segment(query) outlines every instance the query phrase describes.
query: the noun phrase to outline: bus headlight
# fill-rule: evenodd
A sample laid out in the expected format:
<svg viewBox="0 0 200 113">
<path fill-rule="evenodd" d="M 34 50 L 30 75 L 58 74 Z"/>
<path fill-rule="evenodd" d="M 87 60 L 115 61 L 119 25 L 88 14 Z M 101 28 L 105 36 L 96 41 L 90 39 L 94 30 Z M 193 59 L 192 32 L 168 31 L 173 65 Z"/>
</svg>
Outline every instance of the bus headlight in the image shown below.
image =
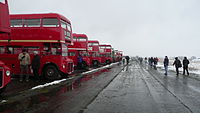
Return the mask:
<svg viewBox="0 0 200 113">
<path fill-rule="evenodd" d="M 65 65 L 63 65 L 63 68 L 65 68 Z"/>
<path fill-rule="evenodd" d="M 6 72 L 6 76 L 10 76 L 11 73 L 8 69 Z"/>
</svg>

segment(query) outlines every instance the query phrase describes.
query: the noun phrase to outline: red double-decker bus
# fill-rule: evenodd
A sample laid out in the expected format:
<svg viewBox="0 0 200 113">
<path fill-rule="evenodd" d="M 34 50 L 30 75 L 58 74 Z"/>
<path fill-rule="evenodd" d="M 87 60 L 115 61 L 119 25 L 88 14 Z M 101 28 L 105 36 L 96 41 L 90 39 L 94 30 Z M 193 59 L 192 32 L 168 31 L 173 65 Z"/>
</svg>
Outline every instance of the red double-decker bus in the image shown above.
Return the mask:
<svg viewBox="0 0 200 113">
<path fill-rule="evenodd" d="M 0 1 L 0 35 L 1 35 L 3 34 L 9 36 L 10 32 L 10 21 L 9 17 L 8 4 L 7 0 L 2 0 L 4 1 Z M 5 89 L 7 85 L 10 81 L 11 80 L 10 77 L 10 68 L 8 68 L 1 60 L 0 63 L 0 93 L 2 93 Z M 2 37 L 0 36 L 0 41 Z"/>
<path fill-rule="evenodd" d="M 91 64 L 88 51 L 88 39 L 87 35 L 83 34 L 75 34 L 74 32 L 73 37 L 73 45 L 69 45 L 68 47 L 69 51 L 69 59 L 70 57 L 73 61 L 76 68 L 78 64 L 78 57 L 79 53 L 81 55 L 83 59 L 82 68 L 85 69 L 89 69 L 87 68 L 91 66 Z"/>
<path fill-rule="evenodd" d="M 122 60 L 122 58 L 123 52 L 118 50 L 114 50 L 113 53 L 113 62 L 118 62 Z"/>
<path fill-rule="evenodd" d="M 99 45 L 100 49 L 101 63 L 104 64 L 109 64 L 113 62 L 112 55 L 112 46 L 111 45 L 101 44 Z"/>
<path fill-rule="evenodd" d="M 18 56 L 22 51 L 22 49 L 26 49 L 29 54 L 30 54 L 32 60 L 33 56 L 33 51 L 37 51 L 39 54 L 41 58 L 41 65 L 39 70 L 39 74 L 44 76 L 48 79 L 55 79 L 60 78 L 60 75 L 67 75 L 73 72 L 73 62 L 72 60 L 68 58 L 68 44 L 70 44 L 72 40 L 72 33 L 71 24 L 69 20 L 63 16 L 59 14 L 53 13 L 48 13 L 44 14 L 22 14 L 12 15 L 10 16 L 11 22 L 11 33 L 10 37 L 9 37 L 5 35 L 1 35 L 2 39 L 0 41 L 0 59 L 7 65 L 12 69 L 12 73 L 16 74 L 20 74 L 20 70 Z"/>
<path fill-rule="evenodd" d="M 88 43 L 88 49 L 90 57 L 90 59 L 92 66 L 96 67 L 100 66 L 101 60 L 99 52 L 100 52 L 99 47 L 99 41 L 95 40 L 89 40 Z"/>
</svg>

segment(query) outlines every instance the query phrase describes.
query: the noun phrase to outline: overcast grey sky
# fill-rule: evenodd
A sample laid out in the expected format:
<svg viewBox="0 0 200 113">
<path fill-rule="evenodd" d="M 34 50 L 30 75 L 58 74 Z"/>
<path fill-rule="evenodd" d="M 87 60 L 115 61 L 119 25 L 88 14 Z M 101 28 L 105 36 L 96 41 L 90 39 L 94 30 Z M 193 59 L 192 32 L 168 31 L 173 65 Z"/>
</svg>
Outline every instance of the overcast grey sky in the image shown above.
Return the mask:
<svg viewBox="0 0 200 113">
<path fill-rule="evenodd" d="M 111 44 L 115 49 L 123 50 L 126 55 L 130 55 L 151 56 L 183 56 L 181 55 L 190 56 L 200 56 L 200 49 L 199 45 L 200 41 L 200 0 L 9 0 L 9 6 L 11 14 L 19 13 L 47 13 L 51 12 L 58 13 L 62 14 L 70 20 L 72 24 L 73 32 L 78 33 L 84 33 L 88 35 L 89 39 L 96 39 L 103 43 Z"/>
</svg>

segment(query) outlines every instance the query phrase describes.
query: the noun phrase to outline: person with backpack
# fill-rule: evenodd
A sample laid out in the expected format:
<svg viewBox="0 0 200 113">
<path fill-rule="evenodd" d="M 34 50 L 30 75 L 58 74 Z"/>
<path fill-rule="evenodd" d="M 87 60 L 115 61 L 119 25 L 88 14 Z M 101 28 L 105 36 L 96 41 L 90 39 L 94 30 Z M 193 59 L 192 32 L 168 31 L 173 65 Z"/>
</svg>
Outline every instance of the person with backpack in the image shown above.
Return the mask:
<svg viewBox="0 0 200 113">
<path fill-rule="evenodd" d="M 179 57 L 175 57 L 175 60 L 173 64 L 174 66 L 175 64 L 176 72 L 177 77 L 179 74 L 179 68 L 182 67 L 181 61 L 177 58 Z"/>
<path fill-rule="evenodd" d="M 188 59 L 186 58 L 188 57 L 184 57 L 183 62 L 183 75 L 185 75 L 185 71 L 187 71 L 187 75 L 189 75 L 188 68 L 189 63 L 190 63 Z"/>
</svg>

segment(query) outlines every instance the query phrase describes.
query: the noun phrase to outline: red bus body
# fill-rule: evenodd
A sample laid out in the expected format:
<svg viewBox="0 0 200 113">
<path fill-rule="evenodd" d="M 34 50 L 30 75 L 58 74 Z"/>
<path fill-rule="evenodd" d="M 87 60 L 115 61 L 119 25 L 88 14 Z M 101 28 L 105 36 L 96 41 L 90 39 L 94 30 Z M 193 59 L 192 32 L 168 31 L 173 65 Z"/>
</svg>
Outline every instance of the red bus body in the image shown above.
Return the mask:
<svg viewBox="0 0 200 113">
<path fill-rule="evenodd" d="M 90 57 L 91 64 L 96 67 L 100 65 L 101 61 L 100 55 L 99 52 L 100 52 L 99 47 L 99 41 L 95 40 L 89 40 L 88 43 L 88 49 Z"/>
<path fill-rule="evenodd" d="M 0 33 L 10 33 L 10 19 L 9 15 L 8 4 L 7 0 L 3 0 L 3 2 L 0 2 Z"/>
<path fill-rule="evenodd" d="M 73 45 L 69 45 L 68 48 L 69 46 L 68 50 L 69 48 L 69 59 L 70 57 L 73 61 L 75 66 L 77 66 L 78 62 L 77 63 L 78 59 L 78 54 L 80 54 L 83 58 L 83 63 L 86 67 L 90 67 L 91 65 L 91 64 L 88 51 L 88 39 L 87 35 L 83 34 L 75 34 L 74 32 L 73 37 Z"/>
<path fill-rule="evenodd" d="M 3 34 L 8 36 L 9 33 L 10 35 L 10 21 L 9 17 L 8 4 L 7 0 L 6 0 L 2 2 L 0 2 L 0 35 Z M 0 93 L 3 92 L 4 88 L 5 90 L 5 86 L 11 81 L 10 73 L 11 75 L 10 71 L 10 67 L 9 69 L 1 60 L 0 63 Z M 0 40 L 2 39 L 0 36 Z"/>
<path fill-rule="evenodd" d="M 0 59 L 8 66 L 12 69 L 12 73 L 16 74 L 20 74 L 20 72 L 18 56 L 22 51 L 22 49 L 27 49 L 27 50 L 31 57 L 31 60 L 33 57 L 33 51 L 38 51 L 41 58 L 41 63 L 40 67 L 39 72 L 40 75 L 44 75 L 49 79 L 54 79 L 61 74 L 69 74 L 73 72 L 73 61 L 67 57 L 68 53 L 67 43 L 68 44 L 70 44 L 72 39 L 72 35 L 71 24 L 69 20 L 63 16 L 55 13 L 48 13 L 46 14 L 26 14 L 10 15 L 11 23 L 11 33 L 10 37 L 9 37 L 5 35 L 1 35 L 0 54 L 1 54 Z M 31 71 L 30 74 L 32 74 Z"/>
<path fill-rule="evenodd" d="M 111 45 L 101 44 L 99 45 L 100 49 L 101 63 L 104 64 L 109 64 L 113 62 L 112 55 L 112 46 Z"/>
</svg>

